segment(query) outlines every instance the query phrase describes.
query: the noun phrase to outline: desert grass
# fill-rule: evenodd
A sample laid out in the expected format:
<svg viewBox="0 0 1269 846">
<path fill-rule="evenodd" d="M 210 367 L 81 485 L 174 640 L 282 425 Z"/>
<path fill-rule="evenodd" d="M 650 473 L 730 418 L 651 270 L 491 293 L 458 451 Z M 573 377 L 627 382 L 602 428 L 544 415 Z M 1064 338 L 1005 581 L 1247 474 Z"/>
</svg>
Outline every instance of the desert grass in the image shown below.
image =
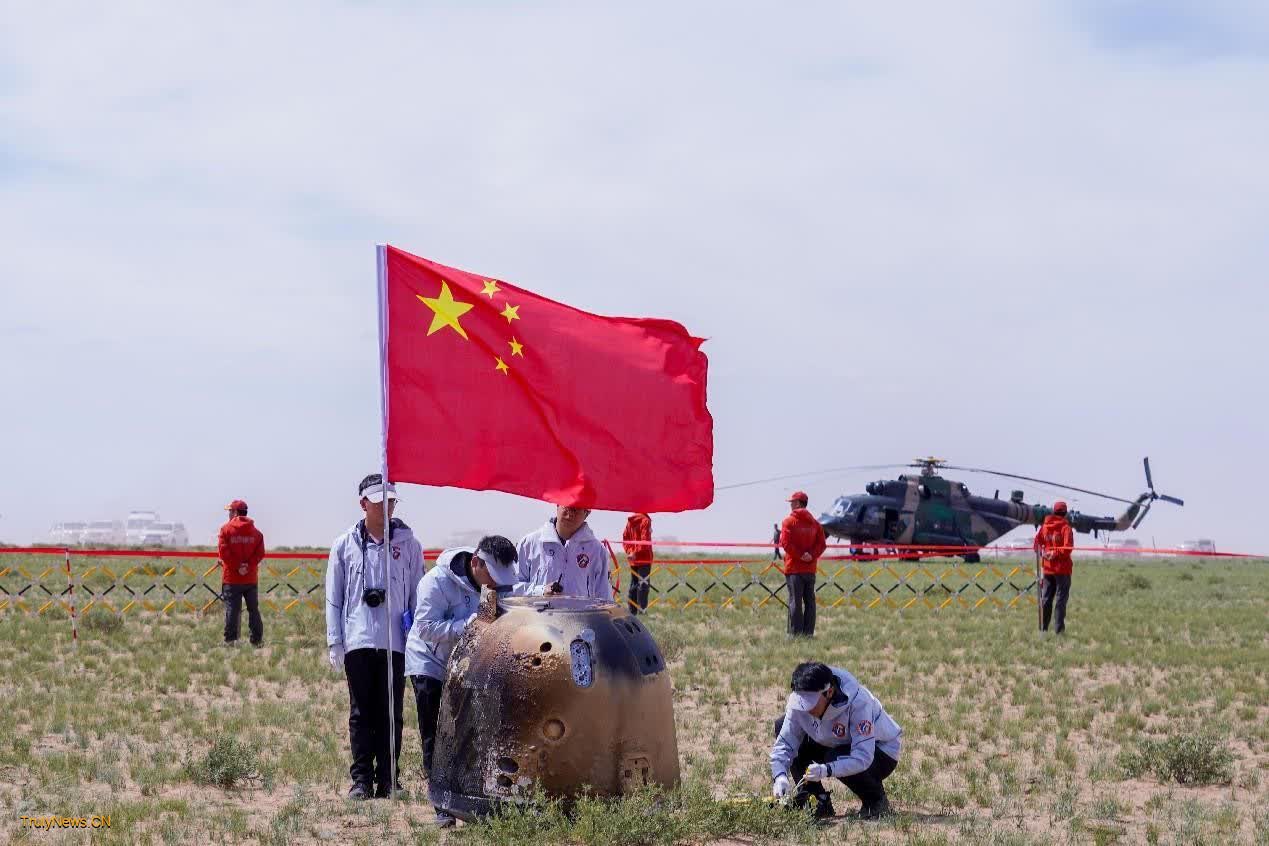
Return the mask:
<svg viewBox="0 0 1269 846">
<path fill-rule="evenodd" d="M 568 814 L 552 805 L 443 833 L 430 825 L 412 704 L 408 702 L 402 768 L 407 797 L 396 802 L 347 802 L 346 685 L 326 666 L 322 618 L 310 609 L 266 615 L 266 648 L 220 646 L 220 614 L 111 614 L 98 607 L 81 618 L 81 643 L 71 646 L 65 615 L 0 612 L 0 829 L 11 842 L 180 843 L 510 843 L 665 844 L 682 842 L 967 843 L 1269 843 L 1269 573 L 1264 562 L 1138 560 L 1081 562 L 1077 567 L 1066 636 L 1038 635 L 1034 607 L 821 609 L 815 640 L 788 640 L 782 609 L 656 609 L 645 618 L 671 664 L 684 787 L 674 795 L 586 802 Z M 772 721 L 781 711 L 791 668 L 800 660 L 822 660 L 848 668 L 873 690 L 904 728 L 904 753 L 888 786 L 897 815 L 880 823 L 842 820 L 826 828 L 754 800 L 767 794 Z M 110 829 L 43 831 L 21 826 L 21 817 L 81 817 L 109 814 Z M 833 785 L 838 811 L 854 809 L 853 796 Z"/>
</svg>

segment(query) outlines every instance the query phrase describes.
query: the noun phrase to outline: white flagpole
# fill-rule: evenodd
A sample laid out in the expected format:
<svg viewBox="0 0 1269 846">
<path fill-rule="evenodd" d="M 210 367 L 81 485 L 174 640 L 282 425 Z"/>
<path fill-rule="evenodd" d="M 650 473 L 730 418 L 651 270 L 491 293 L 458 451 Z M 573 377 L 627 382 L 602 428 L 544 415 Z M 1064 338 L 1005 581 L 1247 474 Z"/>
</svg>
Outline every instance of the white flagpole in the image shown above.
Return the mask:
<svg viewBox="0 0 1269 846">
<path fill-rule="evenodd" d="M 390 775 L 389 798 L 394 801 L 397 782 L 396 762 L 394 676 L 392 640 L 398 622 L 393 613 L 391 580 L 390 513 L 387 494 L 389 481 L 387 455 L 388 401 L 387 357 L 388 341 L 386 245 L 377 245 L 377 286 L 380 376 L 381 380 L 380 402 L 381 408 L 381 479 L 383 494 L 382 504 L 384 517 L 382 549 L 385 576 L 387 609 L 387 683 L 389 759 L 388 766 Z"/>
</svg>

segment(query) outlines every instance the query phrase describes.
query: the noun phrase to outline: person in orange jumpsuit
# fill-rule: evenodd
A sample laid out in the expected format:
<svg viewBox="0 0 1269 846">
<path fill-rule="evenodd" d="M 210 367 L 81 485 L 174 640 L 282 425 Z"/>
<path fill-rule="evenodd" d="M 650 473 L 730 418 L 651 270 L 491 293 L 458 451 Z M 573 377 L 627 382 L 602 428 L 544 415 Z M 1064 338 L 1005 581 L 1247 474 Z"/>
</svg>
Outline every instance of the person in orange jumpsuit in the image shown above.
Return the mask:
<svg viewBox="0 0 1269 846">
<path fill-rule="evenodd" d="M 784 551 L 784 568 L 788 598 L 788 635 L 813 637 L 816 620 L 816 608 L 815 591 L 818 560 L 827 547 L 823 527 L 807 509 L 808 499 L 806 492 L 796 490 L 789 499 L 790 513 L 781 524 L 779 545 Z"/>
<path fill-rule="evenodd" d="M 651 524 L 650 516 L 645 513 L 637 513 L 629 516 L 623 532 L 623 547 L 629 561 L 631 576 L 628 592 L 629 611 L 633 615 L 646 611 L 649 597 L 649 580 L 653 559 Z"/>
<path fill-rule="evenodd" d="M 1043 573 L 1041 588 L 1042 618 L 1041 629 L 1048 632 L 1052 618 L 1055 634 L 1062 634 L 1065 630 L 1065 619 L 1073 572 L 1072 551 L 1074 544 L 1073 531 L 1067 519 L 1067 504 L 1063 501 L 1056 501 L 1050 514 L 1046 516 L 1035 537 L 1034 546 L 1041 558 Z"/>
<path fill-rule="evenodd" d="M 264 629 L 258 601 L 258 567 L 265 554 L 263 535 L 248 516 L 248 506 L 244 501 L 235 499 L 226 508 L 230 515 L 228 521 L 219 529 L 218 542 L 219 557 L 222 565 L 222 599 L 225 609 L 224 641 L 228 645 L 235 645 L 239 637 L 241 609 L 244 599 L 247 607 L 250 638 L 252 646 L 259 648 L 263 643 Z"/>
</svg>

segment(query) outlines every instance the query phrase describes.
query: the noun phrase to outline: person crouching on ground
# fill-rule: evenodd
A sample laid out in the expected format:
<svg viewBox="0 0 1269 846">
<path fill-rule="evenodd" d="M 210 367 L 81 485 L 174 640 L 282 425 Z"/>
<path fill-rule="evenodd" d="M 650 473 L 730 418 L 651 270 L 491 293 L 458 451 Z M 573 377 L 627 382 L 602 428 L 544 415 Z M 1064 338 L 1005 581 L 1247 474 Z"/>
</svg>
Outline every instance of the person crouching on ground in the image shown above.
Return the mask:
<svg viewBox="0 0 1269 846">
<path fill-rule="evenodd" d="M 817 662 L 805 662 L 794 668 L 785 714 L 775 722 L 776 739 L 770 757 L 774 797 L 782 800 L 794 789 L 793 804 L 802 808 L 813 794 L 816 799 L 815 817 L 833 817 L 834 811 L 823 780 L 838 777 L 862 802 L 858 817 L 873 820 L 891 811 L 883 782 L 895 769 L 900 753 L 902 728 L 889 716 L 874 695 L 845 670 Z"/>
<path fill-rule="evenodd" d="M 424 770 L 430 781 L 441 696 L 449 658 L 456 642 L 469 623 L 476 617 L 482 587 L 510 590 L 515 581 L 516 549 L 509 539 L 495 535 L 482 538 L 476 547 L 450 548 L 441 553 L 435 566 L 424 575 L 418 586 L 416 603 L 406 645 L 405 673 L 410 676 L 414 691 L 422 748 Z M 454 826 L 455 817 L 438 809 L 434 820 L 439 827 Z"/>
<path fill-rule="evenodd" d="M 331 548 L 326 576 L 326 621 L 330 664 L 334 670 L 343 669 L 348 684 L 350 707 L 348 723 L 352 758 L 350 799 L 370 799 L 372 787 L 376 798 L 388 797 L 396 786 L 397 761 L 390 753 L 388 682 L 388 657 L 391 653 L 394 750 L 399 757 L 403 718 L 405 630 L 401 613 L 415 606 L 417 588 L 424 571 L 422 547 L 409 528 L 400 519 L 391 519 L 387 543 L 383 537 L 385 513 L 390 517 L 396 503 L 396 490 L 390 483 L 385 486 L 379 473 L 362 479 L 357 494 L 365 517 L 336 539 Z"/>
</svg>

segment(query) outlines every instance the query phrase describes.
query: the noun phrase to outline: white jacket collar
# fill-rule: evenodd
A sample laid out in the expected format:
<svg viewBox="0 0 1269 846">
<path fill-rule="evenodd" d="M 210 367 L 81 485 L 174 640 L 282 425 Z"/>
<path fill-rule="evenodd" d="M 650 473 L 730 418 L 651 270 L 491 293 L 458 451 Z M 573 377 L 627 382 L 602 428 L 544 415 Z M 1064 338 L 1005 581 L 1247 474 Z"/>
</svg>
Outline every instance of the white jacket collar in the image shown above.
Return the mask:
<svg viewBox="0 0 1269 846">
<path fill-rule="evenodd" d="M 563 546 L 567 543 L 559 537 L 554 519 L 547 521 L 543 529 L 544 540 Z M 569 541 L 585 542 L 595 540 L 595 536 L 588 523 L 583 523 L 581 527 L 572 536 Z"/>
</svg>

